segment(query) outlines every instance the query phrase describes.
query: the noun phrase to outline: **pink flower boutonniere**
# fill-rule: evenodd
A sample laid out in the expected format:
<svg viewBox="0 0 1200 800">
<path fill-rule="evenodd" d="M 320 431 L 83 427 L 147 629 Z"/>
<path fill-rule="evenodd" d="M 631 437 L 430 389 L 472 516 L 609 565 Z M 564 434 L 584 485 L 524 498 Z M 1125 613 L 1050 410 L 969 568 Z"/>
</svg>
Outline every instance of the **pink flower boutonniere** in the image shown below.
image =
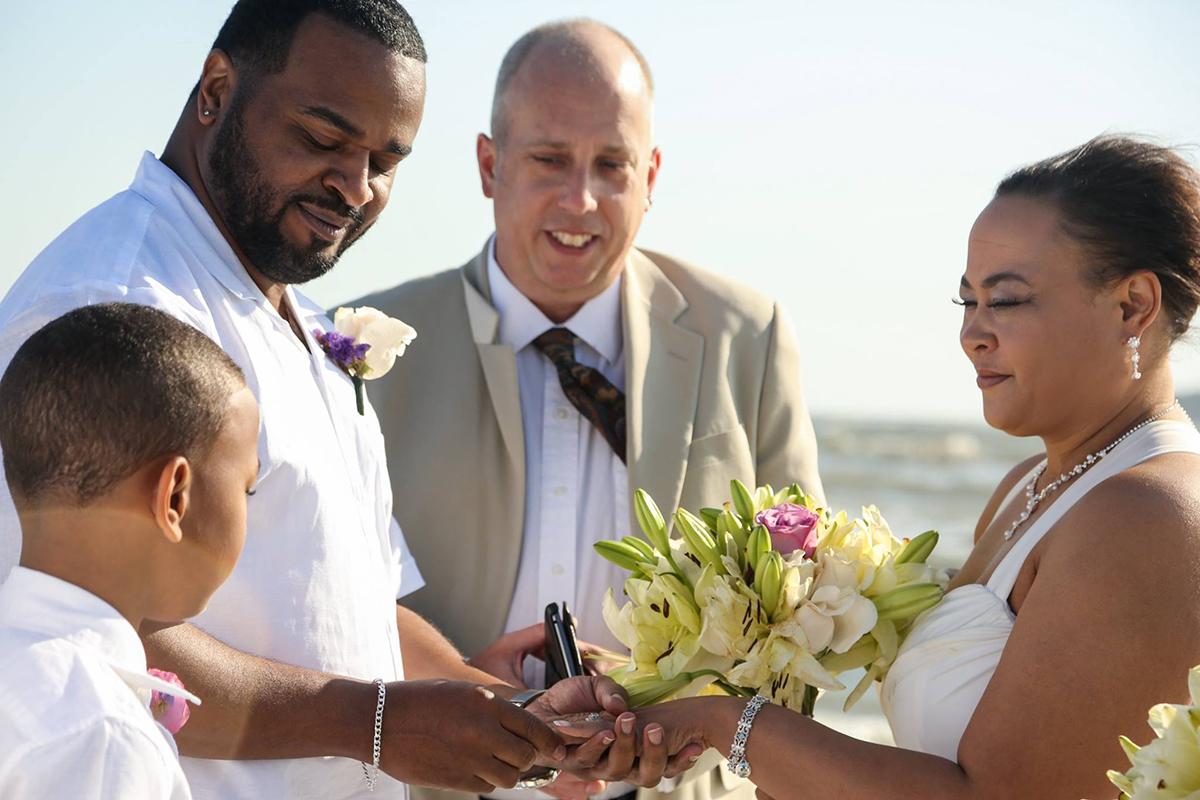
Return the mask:
<svg viewBox="0 0 1200 800">
<path fill-rule="evenodd" d="M 173 696 L 154 690 L 151 696 L 150 709 L 154 718 L 173 735 L 177 733 L 190 718 L 190 711 L 187 700 L 182 697 Z M 181 680 L 173 673 L 152 668 L 147 670 L 148 674 L 183 689 L 185 688 Z"/>
<path fill-rule="evenodd" d="M 355 387 L 357 408 L 360 415 L 365 414 L 363 381 L 383 377 L 417 336 L 416 331 L 402 321 L 389 317 L 376 309 L 364 306 L 355 309 L 339 308 L 334 316 L 334 330 L 326 332 L 315 328 L 312 333 L 329 358 L 350 377 Z"/>
</svg>

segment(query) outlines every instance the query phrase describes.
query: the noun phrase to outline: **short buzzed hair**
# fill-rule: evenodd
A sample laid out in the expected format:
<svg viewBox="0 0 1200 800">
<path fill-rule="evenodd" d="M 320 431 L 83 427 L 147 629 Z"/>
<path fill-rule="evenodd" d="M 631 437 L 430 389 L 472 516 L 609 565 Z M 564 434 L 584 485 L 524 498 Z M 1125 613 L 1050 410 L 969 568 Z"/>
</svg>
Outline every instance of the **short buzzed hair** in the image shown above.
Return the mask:
<svg viewBox="0 0 1200 800">
<path fill-rule="evenodd" d="M 512 45 L 502 60 L 495 87 L 491 118 L 492 138 L 498 142 L 502 142 L 507 132 L 507 122 L 503 109 L 505 95 L 514 77 L 531 52 L 548 40 L 559 38 L 566 46 L 573 42 L 576 32 L 588 26 L 597 27 L 614 35 L 627 46 L 638 62 L 651 99 L 654 93 L 654 80 L 649 64 L 639 49 L 628 37 L 609 25 L 587 18 L 576 18 L 547 23 L 530 30 Z"/>
<path fill-rule="evenodd" d="M 6 477 L 13 497 L 34 505 L 48 498 L 83 507 L 106 494 L 117 484 L 151 462 L 176 454 L 201 462 L 227 422 L 230 396 L 245 386 L 244 374 L 225 352 L 197 329 L 155 308 L 124 303 L 106 303 L 75 309 L 43 326 L 19 348 L 0 381 L 0 445 Z"/>
<path fill-rule="evenodd" d="M 281 72 L 286 66 L 292 43 L 301 24 L 312 14 L 319 14 L 359 32 L 385 46 L 391 52 L 426 63 L 427 55 L 422 37 L 408 12 L 395 0 L 237 0 L 211 47 L 225 52 L 237 68 L 244 70 L 249 78 Z"/>
</svg>

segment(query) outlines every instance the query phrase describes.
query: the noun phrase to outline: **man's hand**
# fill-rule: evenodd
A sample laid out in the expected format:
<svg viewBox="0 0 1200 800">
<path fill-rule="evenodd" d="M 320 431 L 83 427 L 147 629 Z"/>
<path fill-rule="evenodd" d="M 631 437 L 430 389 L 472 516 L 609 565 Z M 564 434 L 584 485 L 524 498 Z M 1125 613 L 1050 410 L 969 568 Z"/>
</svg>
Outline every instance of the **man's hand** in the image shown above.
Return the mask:
<svg viewBox="0 0 1200 800">
<path fill-rule="evenodd" d="M 417 785 L 487 794 L 497 787 L 510 788 L 537 762 L 558 768 L 567 750 L 558 735 L 532 714 L 511 704 L 485 687 L 462 682 L 427 680 L 388 683 L 380 767 L 397 780 Z"/>
<path fill-rule="evenodd" d="M 502 636 L 472 658 L 467 662 L 470 666 L 492 675 L 504 682 L 521 689 L 526 689 L 523 674 L 523 664 L 526 657 L 533 656 L 544 660 L 545 626 L 539 623 Z"/>
<path fill-rule="evenodd" d="M 504 682 L 521 689 L 529 688 L 524 683 L 524 660 L 530 656 L 545 661 L 545 623 L 538 623 L 501 636 L 467 662 L 470 666 L 494 676 Z M 602 647 L 579 641 L 578 645 L 586 674 L 602 675 L 620 661 L 620 657 Z"/>
</svg>

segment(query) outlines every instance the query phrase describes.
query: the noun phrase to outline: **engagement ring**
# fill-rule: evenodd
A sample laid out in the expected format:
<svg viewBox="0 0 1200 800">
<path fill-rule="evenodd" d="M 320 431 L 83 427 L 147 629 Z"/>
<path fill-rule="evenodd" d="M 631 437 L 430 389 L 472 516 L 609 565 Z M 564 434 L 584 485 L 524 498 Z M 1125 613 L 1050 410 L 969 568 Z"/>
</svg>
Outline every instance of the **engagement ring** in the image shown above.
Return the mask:
<svg viewBox="0 0 1200 800">
<path fill-rule="evenodd" d="M 597 712 L 591 712 L 585 717 L 585 721 L 590 722 L 598 722 L 601 718 L 601 714 Z"/>
</svg>

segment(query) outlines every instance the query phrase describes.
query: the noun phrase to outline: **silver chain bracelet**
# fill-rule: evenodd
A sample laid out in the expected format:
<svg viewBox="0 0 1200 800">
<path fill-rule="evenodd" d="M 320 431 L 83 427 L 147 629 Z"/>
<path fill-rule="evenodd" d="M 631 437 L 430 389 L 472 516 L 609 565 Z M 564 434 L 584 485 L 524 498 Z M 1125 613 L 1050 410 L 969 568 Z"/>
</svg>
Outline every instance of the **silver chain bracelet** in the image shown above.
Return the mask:
<svg viewBox="0 0 1200 800">
<path fill-rule="evenodd" d="M 769 698 L 762 695 L 756 695 L 747 704 L 739 720 L 727 763 L 730 770 L 739 777 L 748 778 L 751 773 L 751 768 L 745 756 L 745 749 L 749 734 L 756 716 L 762 706 L 769 702 Z"/>
<path fill-rule="evenodd" d="M 386 685 L 382 679 L 376 679 L 372 682 L 378 687 L 378 697 L 374 725 L 373 754 L 373 761 L 370 769 L 364 762 L 362 765 L 369 790 L 373 793 L 377 784 L 381 751 L 382 725 L 386 694 Z"/>
</svg>

